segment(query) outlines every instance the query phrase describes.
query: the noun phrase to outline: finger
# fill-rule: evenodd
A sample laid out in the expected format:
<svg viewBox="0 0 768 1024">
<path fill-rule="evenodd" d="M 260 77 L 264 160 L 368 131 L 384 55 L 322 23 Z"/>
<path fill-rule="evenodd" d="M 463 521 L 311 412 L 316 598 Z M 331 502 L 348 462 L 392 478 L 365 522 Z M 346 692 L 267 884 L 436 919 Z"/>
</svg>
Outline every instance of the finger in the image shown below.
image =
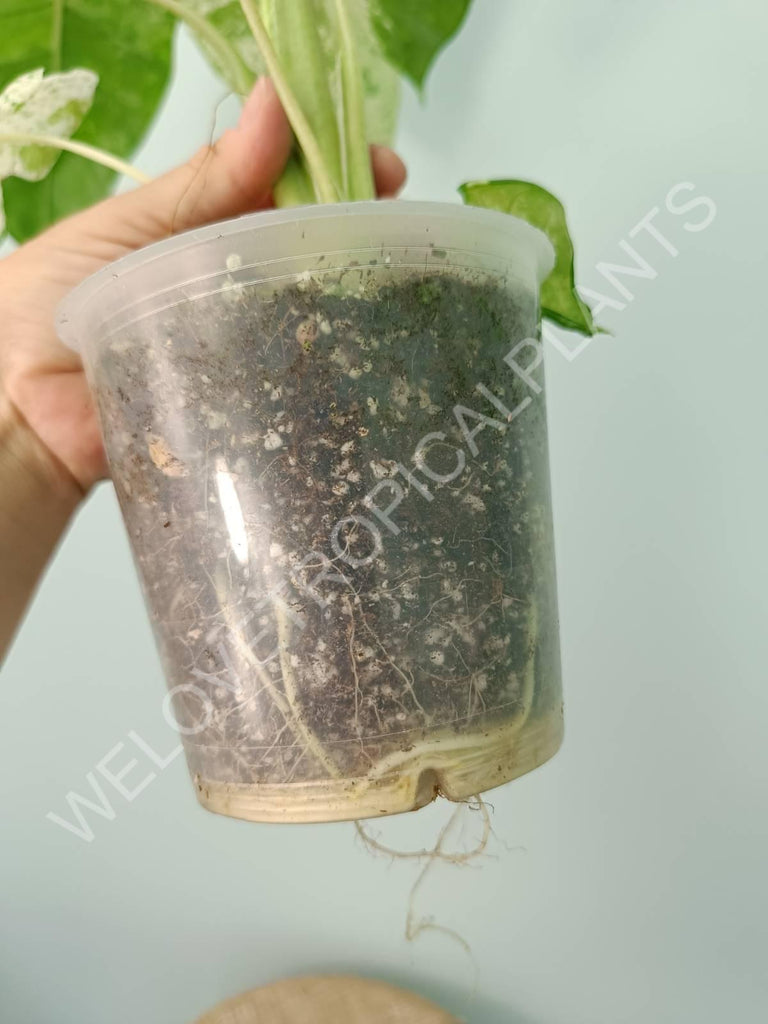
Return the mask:
<svg viewBox="0 0 768 1024">
<path fill-rule="evenodd" d="M 395 152 L 387 147 L 373 144 L 370 148 L 374 176 L 377 194 L 382 198 L 395 196 L 404 185 L 407 175 L 405 164 Z"/>
<path fill-rule="evenodd" d="M 292 143 L 290 127 L 274 87 L 268 78 L 261 78 L 247 100 L 236 128 L 225 133 L 215 144 L 203 147 L 188 163 L 166 174 L 144 187 L 119 198 L 124 206 L 115 212 L 145 226 L 147 232 L 159 237 L 244 213 L 265 205 L 273 185 L 280 175 L 289 155 Z"/>
<path fill-rule="evenodd" d="M 266 205 L 273 185 L 282 172 L 292 146 L 291 130 L 273 85 L 268 78 L 260 78 L 244 106 L 237 127 L 228 131 L 215 143 L 203 147 L 187 162 L 138 189 L 109 199 L 58 224 L 44 236 L 48 244 L 62 244 L 72 249 L 71 243 L 83 239 L 90 241 L 85 250 L 96 257 L 95 262 L 102 263 L 174 233 L 238 215 Z"/>
</svg>

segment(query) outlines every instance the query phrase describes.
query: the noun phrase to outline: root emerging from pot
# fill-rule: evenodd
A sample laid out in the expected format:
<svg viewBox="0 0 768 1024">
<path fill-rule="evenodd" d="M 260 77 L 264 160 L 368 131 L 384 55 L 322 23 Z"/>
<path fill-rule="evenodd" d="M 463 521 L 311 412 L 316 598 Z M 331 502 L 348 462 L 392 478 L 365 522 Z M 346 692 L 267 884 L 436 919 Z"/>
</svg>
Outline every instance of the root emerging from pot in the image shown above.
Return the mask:
<svg viewBox="0 0 768 1024">
<path fill-rule="evenodd" d="M 487 805 L 479 794 L 458 804 L 452 811 L 445 825 L 441 828 L 434 846 L 429 849 L 401 851 L 380 843 L 359 820 L 355 822 L 356 831 L 367 849 L 375 855 L 384 855 L 394 860 L 425 860 L 410 890 L 407 905 L 405 928 L 405 939 L 411 943 L 426 932 L 435 932 L 446 936 L 459 945 L 469 958 L 477 979 L 477 966 L 469 943 L 456 930 L 436 922 L 432 916 L 419 916 L 416 909 L 417 897 L 428 876 L 438 862 L 444 862 L 456 866 L 464 866 L 482 857 L 486 850 L 492 834 L 492 825 Z M 444 845 L 467 808 L 480 812 L 483 826 L 482 833 L 474 847 L 468 851 L 446 850 Z"/>
<path fill-rule="evenodd" d="M 453 810 L 450 818 L 439 834 L 434 848 L 411 851 L 400 851 L 383 844 L 373 837 L 361 821 L 354 821 L 356 832 L 370 852 L 382 854 L 390 857 L 394 860 L 413 859 L 427 859 L 429 863 L 440 859 L 454 865 L 466 864 L 478 858 L 484 854 L 492 833 L 492 829 L 488 806 L 479 794 L 471 798 L 460 802 Z M 457 822 L 465 805 L 479 810 L 483 820 L 483 832 L 476 846 L 469 851 L 444 851 L 443 845 L 451 830 Z"/>
</svg>

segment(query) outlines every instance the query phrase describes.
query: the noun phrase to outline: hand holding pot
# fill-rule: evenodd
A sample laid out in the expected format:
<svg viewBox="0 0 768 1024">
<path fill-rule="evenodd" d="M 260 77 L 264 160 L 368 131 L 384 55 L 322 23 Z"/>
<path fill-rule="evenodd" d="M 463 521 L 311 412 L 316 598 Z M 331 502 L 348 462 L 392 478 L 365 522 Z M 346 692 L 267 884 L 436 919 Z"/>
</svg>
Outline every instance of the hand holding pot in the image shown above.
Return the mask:
<svg viewBox="0 0 768 1024">
<path fill-rule="evenodd" d="M 4 569 L 0 600 L 0 653 L 4 648 L 53 547 L 75 507 L 95 482 L 106 475 L 106 465 L 97 422 L 79 358 L 57 340 L 53 314 L 59 302 L 76 284 L 108 262 L 176 232 L 271 206 L 271 188 L 283 169 L 292 145 L 290 128 L 270 80 L 261 79 L 245 105 L 238 126 L 212 145 L 203 147 L 190 161 L 137 190 L 113 198 L 63 221 L 13 253 L 0 264 L 0 563 Z M 375 149 L 372 159 L 379 192 L 392 195 L 403 183 L 404 167 L 389 150 Z"/>
</svg>

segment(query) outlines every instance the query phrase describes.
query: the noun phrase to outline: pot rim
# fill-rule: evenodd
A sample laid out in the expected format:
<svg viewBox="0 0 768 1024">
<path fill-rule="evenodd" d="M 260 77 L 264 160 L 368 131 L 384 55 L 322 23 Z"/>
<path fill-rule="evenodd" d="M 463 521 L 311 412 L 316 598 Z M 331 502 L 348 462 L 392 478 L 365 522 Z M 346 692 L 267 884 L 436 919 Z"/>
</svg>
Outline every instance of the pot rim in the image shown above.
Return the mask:
<svg viewBox="0 0 768 1024">
<path fill-rule="evenodd" d="M 366 217 L 397 218 L 426 217 L 443 224 L 453 222 L 476 223 L 478 227 L 498 230 L 509 238 L 510 248 L 530 248 L 535 266 L 535 276 L 539 285 L 546 279 L 555 264 L 555 252 L 546 234 L 518 217 L 495 210 L 445 202 L 402 200 L 369 200 L 356 202 L 314 205 L 259 211 L 185 231 L 141 248 L 107 264 L 76 286 L 60 303 L 56 312 L 56 327 L 60 338 L 69 347 L 79 351 L 82 346 L 81 330 L 84 316 L 107 288 L 142 270 L 155 261 L 175 256 L 223 239 L 234 239 L 255 229 L 295 225 L 321 220 Z M 430 244 L 427 227 L 424 244 Z"/>
</svg>

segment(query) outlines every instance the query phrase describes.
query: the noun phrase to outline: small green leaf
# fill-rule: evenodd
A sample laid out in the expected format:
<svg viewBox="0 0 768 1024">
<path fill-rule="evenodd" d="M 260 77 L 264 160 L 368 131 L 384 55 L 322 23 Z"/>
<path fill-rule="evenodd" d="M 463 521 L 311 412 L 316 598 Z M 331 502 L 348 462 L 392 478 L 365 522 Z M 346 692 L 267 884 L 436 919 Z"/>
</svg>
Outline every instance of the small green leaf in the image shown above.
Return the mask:
<svg viewBox="0 0 768 1024">
<path fill-rule="evenodd" d="M 593 321 L 590 309 L 581 299 L 575 287 L 574 266 L 574 251 L 562 204 L 555 196 L 539 185 L 519 180 L 501 180 L 495 181 L 466 183 L 459 188 L 465 202 L 470 205 L 492 209 L 519 217 L 545 233 L 554 247 L 556 258 L 554 268 L 541 287 L 542 316 L 568 328 L 590 336 L 600 331 Z"/>
<path fill-rule="evenodd" d="M 458 31 L 471 4 L 471 0 L 369 0 L 372 24 L 387 59 L 421 89 L 431 65 L 439 52 Z"/>
<path fill-rule="evenodd" d="M 0 90 L 11 80 L 35 67 L 65 71 L 85 67 L 98 75 L 100 85 L 91 108 L 75 135 L 76 140 L 98 147 L 120 157 L 129 157 L 143 138 L 162 97 L 169 77 L 174 20 L 167 12 L 138 0 L 25 0 L 0 0 Z M 41 182 L 29 182 L 12 177 L 3 184 L 9 232 L 21 242 L 57 220 L 106 196 L 112 183 L 115 172 L 64 152 Z"/>
</svg>

